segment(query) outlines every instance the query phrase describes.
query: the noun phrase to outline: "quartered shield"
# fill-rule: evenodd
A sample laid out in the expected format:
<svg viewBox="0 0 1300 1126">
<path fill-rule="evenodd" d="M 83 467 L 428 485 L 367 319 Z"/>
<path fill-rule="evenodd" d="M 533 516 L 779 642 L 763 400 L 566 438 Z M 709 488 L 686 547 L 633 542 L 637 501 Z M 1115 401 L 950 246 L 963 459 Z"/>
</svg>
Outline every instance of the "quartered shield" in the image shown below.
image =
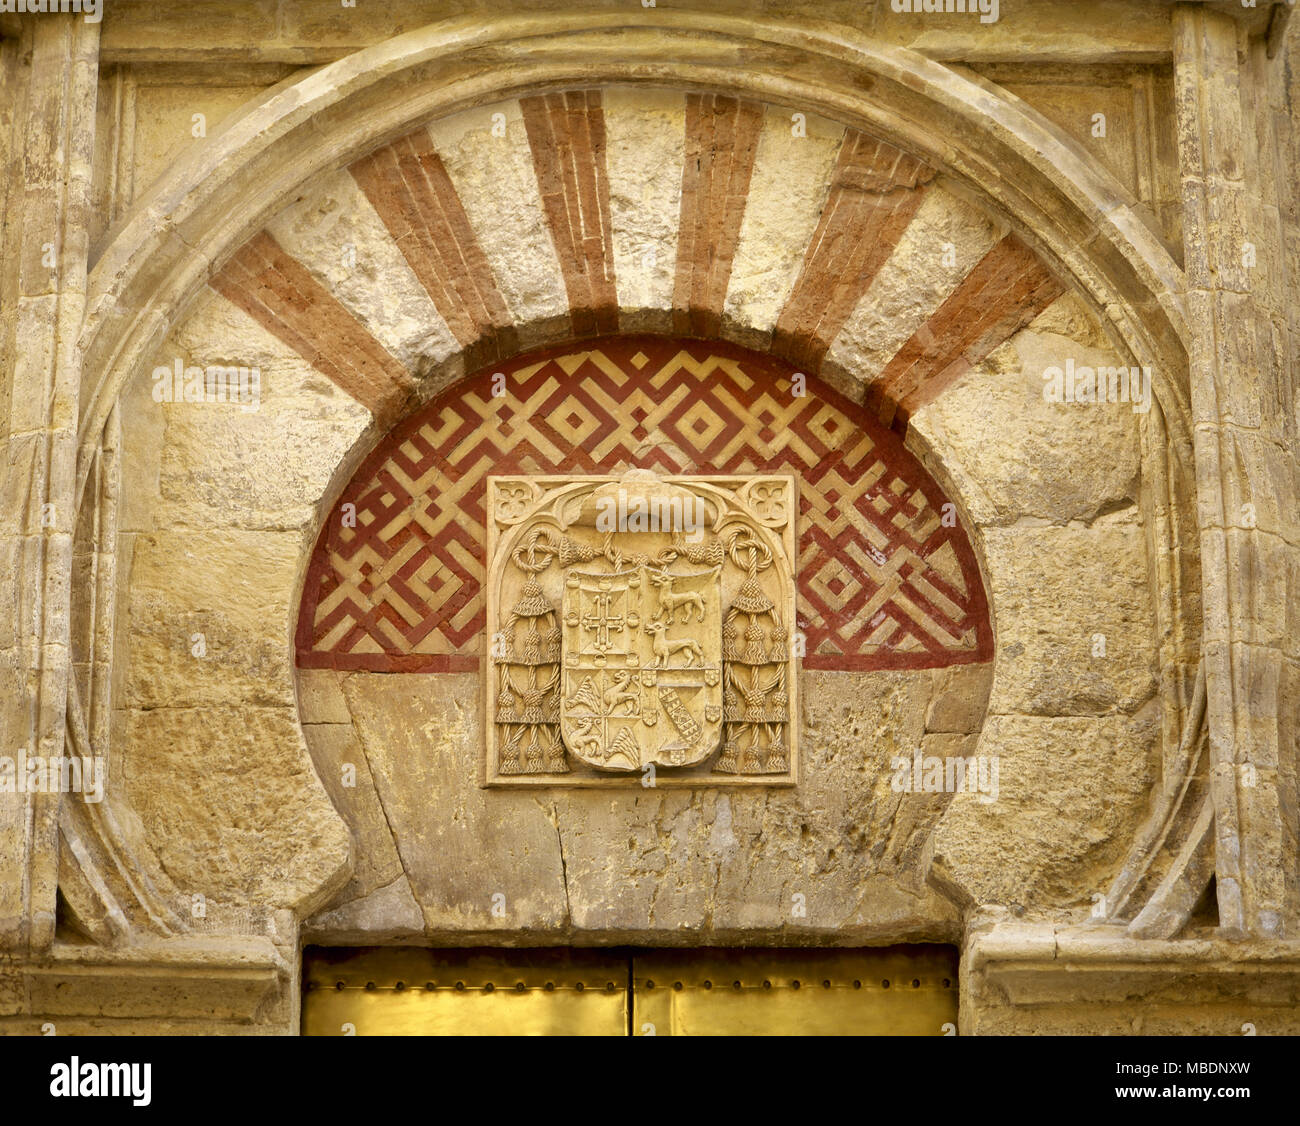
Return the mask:
<svg viewBox="0 0 1300 1126">
<path fill-rule="evenodd" d="M 651 763 L 671 768 L 699 763 L 720 747 L 722 726 L 721 566 L 682 573 L 643 566 L 600 574 L 570 568 L 565 577 L 562 618 L 561 733 L 568 751 L 591 766 L 610 771 L 636 771 Z"/>
</svg>

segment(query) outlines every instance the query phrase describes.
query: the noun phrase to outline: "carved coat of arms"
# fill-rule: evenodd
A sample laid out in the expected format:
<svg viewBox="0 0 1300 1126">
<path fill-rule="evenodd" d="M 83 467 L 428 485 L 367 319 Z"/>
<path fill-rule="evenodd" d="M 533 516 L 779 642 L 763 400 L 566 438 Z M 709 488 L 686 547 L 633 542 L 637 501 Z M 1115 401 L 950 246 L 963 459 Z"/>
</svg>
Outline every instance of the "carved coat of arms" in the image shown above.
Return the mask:
<svg viewBox="0 0 1300 1126">
<path fill-rule="evenodd" d="M 621 478 L 489 478 L 487 784 L 610 784 L 653 766 L 665 770 L 657 784 L 702 784 L 729 775 L 739 782 L 794 782 L 793 554 L 794 480 L 787 478 L 660 478 L 643 470 Z"/>
<path fill-rule="evenodd" d="M 696 764 L 717 749 L 722 731 L 722 668 L 720 631 L 701 627 L 718 622 L 721 596 L 720 565 L 704 570 L 674 570 L 670 564 L 658 569 L 644 566 L 608 574 L 573 569 L 567 574 L 563 616 L 561 730 L 567 748 L 581 760 L 605 769 L 639 770 L 648 762 L 673 767 Z"/>
</svg>

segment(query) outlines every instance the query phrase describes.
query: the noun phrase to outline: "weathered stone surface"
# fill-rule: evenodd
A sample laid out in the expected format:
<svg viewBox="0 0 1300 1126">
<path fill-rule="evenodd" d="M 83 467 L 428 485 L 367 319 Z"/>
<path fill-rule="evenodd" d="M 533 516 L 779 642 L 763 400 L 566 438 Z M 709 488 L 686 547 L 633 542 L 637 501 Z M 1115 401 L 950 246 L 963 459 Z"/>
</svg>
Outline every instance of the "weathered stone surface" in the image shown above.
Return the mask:
<svg viewBox="0 0 1300 1126">
<path fill-rule="evenodd" d="M 440 363 L 458 349 L 457 341 L 366 197 L 347 170 L 340 170 L 306 189 L 301 196 L 282 211 L 267 227 L 280 245 L 301 262 L 369 329 L 390 353 L 417 375 L 429 362 Z"/>
<path fill-rule="evenodd" d="M 1118 522 L 1085 529 L 1024 526 L 985 529 L 984 543 L 999 631 L 990 713 L 1056 716 L 1131 713 L 1153 697 L 1156 687 L 1155 629 L 1140 526 Z"/>
<path fill-rule="evenodd" d="M 352 943 L 361 945 L 384 943 L 420 943 L 424 936 L 424 917 L 413 895 L 407 878 L 403 875 L 384 886 L 360 898 L 345 901 L 342 906 L 322 912 L 304 922 L 304 941 L 310 941 L 318 935 L 333 945 Z"/>
<path fill-rule="evenodd" d="M 983 722 L 993 678 L 994 666 L 989 664 L 959 666 L 934 672 L 935 688 L 926 712 L 925 727 L 927 732 L 940 733 L 971 734 L 978 733 Z"/>
<path fill-rule="evenodd" d="M 398 851 L 430 934 L 527 929 L 555 932 L 565 925 L 564 871 L 557 837 L 542 802 L 527 794 L 489 792 L 479 789 L 479 747 L 482 737 L 482 708 L 478 678 L 470 674 L 436 676 L 355 674 L 346 679 L 343 687 Z"/>
<path fill-rule="evenodd" d="M 401 862 L 360 741 L 349 721 L 341 724 L 304 724 L 304 734 L 316 771 L 333 803 L 352 831 L 355 863 L 351 880 L 337 897 L 339 904 L 366 896 L 392 883 L 402 872 Z"/>
<path fill-rule="evenodd" d="M 129 565 L 131 599 L 124 623 L 130 631 L 127 646 L 126 700 L 134 706 L 172 708 L 243 703 L 288 705 L 294 699 L 288 633 L 289 608 L 303 544 L 300 532 L 207 531 L 169 531 L 135 537 Z"/>
<path fill-rule="evenodd" d="M 894 793 L 890 787 L 894 755 L 970 753 L 961 736 L 923 737 L 925 706 L 933 677 L 922 673 L 804 673 L 804 724 L 811 743 L 806 780 L 797 790 L 688 794 L 634 788 L 629 792 L 480 790 L 476 776 L 482 717 L 476 676 L 351 674 L 343 686 L 409 879 L 431 933 L 527 928 L 564 934 L 639 936 L 834 933 L 865 941 L 947 936 L 955 923 L 953 908 L 924 883 L 928 830 L 950 795 Z M 504 917 L 491 914 L 495 894 L 504 895 Z"/>
<path fill-rule="evenodd" d="M 1030 517 L 1060 523 L 1072 520 L 1088 520 L 1133 503 L 1138 495 L 1140 447 L 1138 439 L 1139 415 L 1129 403 L 1047 402 L 1043 396 L 1045 370 L 1072 362 L 1078 367 L 1118 367 L 1124 362 L 1105 346 L 1099 329 L 1071 297 L 1062 298 L 933 403 L 924 407 L 909 421 L 916 439 L 923 439 L 952 476 L 977 523 L 1002 523 Z M 992 429 L 1000 436 L 990 441 Z"/>
<path fill-rule="evenodd" d="M 1093 926 L 1065 927 L 1006 920 L 973 932 L 963 967 L 962 1034 L 999 1035 L 1295 1035 L 1297 1030 L 1296 943 L 1227 942 L 1210 931 L 1191 939 L 1134 941 L 1117 927 Z"/>
<path fill-rule="evenodd" d="M 1016 76 L 1005 77 L 1000 84 L 1011 93 L 1023 99 L 1076 140 L 1103 166 L 1131 191 L 1138 195 L 1144 186 L 1139 180 L 1139 167 L 1144 181 L 1152 176 L 1150 153 L 1140 151 L 1134 135 L 1135 126 L 1146 127 L 1146 121 L 1135 121 L 1134 107 L 1135 93 L 1130 76 L 1118 71 L 1110 82 L 1094 73 L 1078 83 L 1016 80 Z"/>
<path fill-rule="evenodd" d="M 956 794 L 935 832 L 934 857 L 938 869 L 979 903 L 997 903 L 1041 908 L 1089 908 L 1094 894 L 1103 895 L 1145 810 L 1150 782 L 1157 763 L 1158 710 L 1150 705 L 1134 716 L 1064 718 L 989 714 L 975 753 L 998 758 L 999 793 L 997 802 L 983 803 L 978 795 Z"/>
<path fill-rule="evenodd" d="M 160 504 L 149 527 L 226 525 L 273 529 L 305 526 L 314 518 L 316 505 L 336 470 L 371 420 L 368 411 L 225 298 L 209 291 L 157 358 L 158 365 L 173 367 L 178 358 L 187 366 L 258 369 L 256 410 L 254 404 L 157 402 L 142 394 L 136 400 L 143 411 L 157 414 L 164 427 L 157 469 Z M 128 494 L 139 474 L 147 485 L 152 477 L 148 457 L 129 461 Z M 147 434 L 152 422 L 142 421 Z"/>
<path fill-rule="evenodd" d="M 342 689 L 342 681 L 346 674 L 333 670 L 300 668 L 296 671 L 298 694 L 298 705 L 300 720 L 305 725 L 346 725 L 351 723 L 351 716 Z"/>
<path fill-rule="evenodd" d="M 193 148 L 204 144 L 207 136 L 229 115 L 262 94 L 262 88 L 254 85 L 219 86 L 190 84 L 144 85 L 135 90 L 135 109 L 132 159 L 124 163 L 131 179 L 122 188 L 124 200 L 128 202 L 149 187 L 159 174 Z M 196 120 L 196 115 L 202 115 L 202 121 Z M 201 129 L 203 136 L 195 135 Z"/>
<path fill-rule="evenodd" d="M 651 331 L 670 326 L 682 184 L 681 169 L 684 158 L 685 102 L 680 92 L 614 88 L 604 91 L 603 98 L 614 263 L 620 313 L 620 328 L 624 331 Z"/>
<path fill-rule="evenodd" d="M 149 838 L 168 874 L 187 894 L 201 894 L 208 900 L 309 913 L 343 884 L 349 872 L 349 834 L 314 773 L 292 708 L 244 706 L 170 707 L 131 711 L 125 721 L 129 750 L 124 767 L 125 798 L 149 827 Z"/>
<path fill-rule="evenodd" d="M 462 202 L 478 240 L 493 267 L 497 282 L 513 319 L 517 324 L 544 326 L 561 319 L 567 322 L 568 302 L 558 258 L 547 227 L 538 192 L 536 176 L 519 105 L 512 100 L 434 122 L 429 128 L 433 141 Z M 546 338 L 523 331 L 519 342 L 524 347 Z M 494 124 L 504 128 L 504 136 L 493 136 Z"/>
<path fill-rule="evenodd" d="M 827 195 L 829 180 L 845 134 L 844 127 L 814 115 L 800 114 L 786 107 L 766 107 L 724 308 L 728 332 L 747 344 L 761 344 L 769 335 L 794 286 Z"/>
</svg>

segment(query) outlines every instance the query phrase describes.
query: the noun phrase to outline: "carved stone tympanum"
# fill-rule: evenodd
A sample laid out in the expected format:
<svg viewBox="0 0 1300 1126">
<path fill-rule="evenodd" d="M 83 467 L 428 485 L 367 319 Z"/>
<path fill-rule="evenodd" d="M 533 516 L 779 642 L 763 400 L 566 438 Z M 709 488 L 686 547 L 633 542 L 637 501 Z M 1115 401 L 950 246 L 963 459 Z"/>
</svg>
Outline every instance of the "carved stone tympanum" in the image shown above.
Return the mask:
<svg viewBox="0 0 1300 1126">
<path fill-rule="evenodd" d="M 486 784 L 638 785 L 654 767 L 655 785 L 784 784 L 795 782 L 794 537 L 797 485 L 793 477 L 661 477 L 642 469 L 623 476 L 491 477 L 488 483 L 488 658 L 486 666 Z"/>
</svg>

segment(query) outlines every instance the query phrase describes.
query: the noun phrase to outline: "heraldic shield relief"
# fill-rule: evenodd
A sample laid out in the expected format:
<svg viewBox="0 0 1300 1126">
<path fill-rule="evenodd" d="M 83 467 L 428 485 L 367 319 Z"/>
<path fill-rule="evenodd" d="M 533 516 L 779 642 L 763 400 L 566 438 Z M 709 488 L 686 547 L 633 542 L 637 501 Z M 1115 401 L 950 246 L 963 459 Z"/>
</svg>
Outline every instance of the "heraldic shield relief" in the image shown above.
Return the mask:
<svg viewBox="0 0 1300 1126">
<path fill-rule="evenodd" d="M 486 784 L 493 785 L 639 785 L 648 768 L 656 768 L 655 785 L 742 784 L 788 784 L 795 781 L 794 702 L 796 683 L 790 628 L 794 620 L 793 523 L 795 484 L 792 478 L 660 477 L 648 471 L 634 471 L 623 477 L 493 478 L 489 481 L 489 543 Z"/>
<path fill-rule="evenodd" d="M 647 762 L 676 767 L 698 763 L 719 747 L 722 722 L 722 669 L 720 632 L 690 628 L 719 620 L 721 565 L 704 570 L 674 571 L 669 564 L 657 569 L 645 566 L 608 575 L 574 570 L 567 574 L 564 606 L 560 713 L 562 738 L 571 753 L 596 767 L 637 771 Z"/>
</svg>

